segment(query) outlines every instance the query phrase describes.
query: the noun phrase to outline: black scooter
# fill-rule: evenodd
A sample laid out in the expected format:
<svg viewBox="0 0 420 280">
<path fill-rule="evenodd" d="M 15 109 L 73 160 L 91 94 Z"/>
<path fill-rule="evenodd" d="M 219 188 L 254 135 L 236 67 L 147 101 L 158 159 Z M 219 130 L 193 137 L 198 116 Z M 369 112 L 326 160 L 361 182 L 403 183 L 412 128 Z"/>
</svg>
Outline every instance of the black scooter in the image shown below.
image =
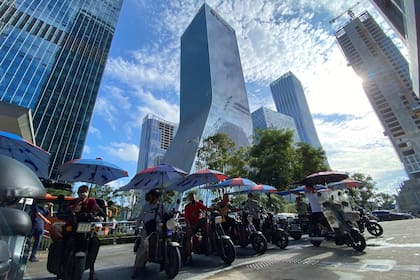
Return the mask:
<svg viewBox="0 0 420 280">
<path fill-rule="evenodd" d="M 371 219 L 365 209 L 359 207 L 360 219 L 357 223 L 359 229 L 362 234 L 366 228 L 368 232 L 372 235 L 373 235 L 377 237 L 381 236 L 383 233 L 383 229 L 381 225 L 376 221 L 378 220 Z"/>
<path fill-rule="evenodd" d="M 277 246 L 282 249 L 285 249 L 288 245 L 288 234 L 276 223 L 275 223 L 273 215 L 271 212 L 267 212 L 264 216 L 264 220 L 262 224 L 262 232 L 268 242 L 271 242 Z"/>
</svg>

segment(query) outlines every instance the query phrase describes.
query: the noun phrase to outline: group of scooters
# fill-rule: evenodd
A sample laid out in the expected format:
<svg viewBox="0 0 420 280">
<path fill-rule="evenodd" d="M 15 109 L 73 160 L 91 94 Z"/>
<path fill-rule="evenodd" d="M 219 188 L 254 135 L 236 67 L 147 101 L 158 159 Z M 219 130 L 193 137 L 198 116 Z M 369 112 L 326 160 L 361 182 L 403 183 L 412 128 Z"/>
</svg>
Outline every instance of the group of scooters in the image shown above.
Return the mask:
<svg viewBox="0 0 420 280">
<path fill-rule="evenodd" d="M 318 192 L 318 196 L 325 217 L 328 224 L 324 225 L 318 224 L 312 222 L 309 215 L 299 215 L 290 221 L 283 221 L 282 226 L 294 240 L 299 240 L 303 234 L 308 234 L 310 242 L 317 247 L 324 241 L 333 241 L 338 245 L 347 245 L 360 252 L 364 251 L 366 245 L 366 241 L 362 233 L 366 230 L 375 237 L 383 235 L 383 228 L 373 216 L 368 214 L 366 210 L 360 207 L 354 211 L 350 206 L 345 191 L 341 190 L 334 190 L 326 192 Z"/>
<path fill-rule="evenodd" d="M 239 213 L 233 213 L 229 216 L 233 220 L 233 224 L 227 226 L 222 223 L 222 217 L 218 211 L 212 211 L 204 214 L 200 222 L 201 226 L 197 232 L 193 235 L 192 252 L 197 255 L 203 255 L 210 256 L 215 255 L 219 256 L 226 265 L 230 265 L 236 258 L 236 250 L 235 245 L 246 247 L 250 244 L 257 255 L 264 254 L 267 249 L 267 243 L 271 242 L 284 250 L 288 244 L 288 236 L 286 232 L 275 223 L 272 214 L 267 214 L 261 225 L 262 231 L 258 230 L 255 224 L 256 219 L 251 214 L 246 212 Z M 174 278 L 178 273 L 182 265 L 185 264 L 187 255 L 186 246 L 186 227 L 182 217 L 176 213 L 172 215 L 165 215 L 161 222 L 157 226 L 157 230 L 153 238 L 148 237 L 149 245 L 148 262 L 158 263 L 170 279 Z"/>
</svg>

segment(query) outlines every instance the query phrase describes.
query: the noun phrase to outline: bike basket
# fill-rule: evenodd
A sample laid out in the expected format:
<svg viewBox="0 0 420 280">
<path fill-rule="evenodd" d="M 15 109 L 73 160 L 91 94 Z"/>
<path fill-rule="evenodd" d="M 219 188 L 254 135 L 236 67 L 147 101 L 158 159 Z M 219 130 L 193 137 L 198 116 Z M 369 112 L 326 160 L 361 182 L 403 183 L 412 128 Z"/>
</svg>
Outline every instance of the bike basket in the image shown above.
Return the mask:
<svg viewBox="0 0 420 280">
<path fill-rule="evenodd" d="M 91 223 L 78 223 L 76 232 L 80 233 L 89 232 L 91 229 L 92 228 Z"/>
<path fill-rule="evenodd" d="M 219 224 L 222 223 L 222 216 L 216 216 L 215 219 L 215 224 Z"/>
</svg>

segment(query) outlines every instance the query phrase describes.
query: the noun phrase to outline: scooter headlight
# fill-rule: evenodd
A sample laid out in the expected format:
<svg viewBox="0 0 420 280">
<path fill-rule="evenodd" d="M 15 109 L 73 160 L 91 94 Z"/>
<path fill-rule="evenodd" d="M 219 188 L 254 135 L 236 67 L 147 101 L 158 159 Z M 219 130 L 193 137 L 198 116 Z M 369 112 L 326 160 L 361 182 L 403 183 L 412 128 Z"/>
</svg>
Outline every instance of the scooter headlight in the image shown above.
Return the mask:
<svg viewBox="0 0 420 280">
<path fill-rule="evenodd" d="M 172 218 L 173 219 L 169 219 L 166 223 L 166 225 L 167 229 L 172 231 L 175 230 L 176 226 L 177 226 L 177 222 L 176 220 Z"/>
</svg>

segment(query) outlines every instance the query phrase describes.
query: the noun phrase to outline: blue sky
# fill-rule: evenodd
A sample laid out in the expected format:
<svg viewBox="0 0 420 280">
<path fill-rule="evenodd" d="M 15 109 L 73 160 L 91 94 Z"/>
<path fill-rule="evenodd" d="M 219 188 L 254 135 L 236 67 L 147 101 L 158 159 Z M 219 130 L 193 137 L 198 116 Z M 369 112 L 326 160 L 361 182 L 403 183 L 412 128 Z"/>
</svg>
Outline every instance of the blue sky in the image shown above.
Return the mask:
<svg viewBox="0 0 420 280">
<path fill-rule="evenodd" d="M 236 31 L 251 111 L 263 106 L 275 109 L 268 84 L 290 70 L 301 80 L 320 140 L 326 153 L 332 169 L 352 173 L 359 172 L 372 176 L 380 191 L 393 192 L 407 176 L 388 139 L 383 134 L 383 130 L 362 89 L 360 80 L 349 66 L 334 39 L 334 31 L 349 19 L 344 15 L 332 26 L 328 21 L 343 12 L 358 1 L 339 0 L 207 0 L 208 4 L 218 12 Z M 117 186 L 123 185 L 135 175 L 140 141 L 142 119 L 148 112 L 172 122 L 179 122 L 179 77 L 180 37 L 204 1 L 200 0 L 125 0 L 122 9 L 100 89 L 84 152 L 83 158 L 101 157 L 120 166 L 129 172 L 129 177 L 112 183 Z M 389 27 L 373 9 L 368 0 L 361 0 L 359 5 L 354 8 L 356 15 L 366 9 L 371 12 L 406 55 L 406 50 Z"/>
</svg>

